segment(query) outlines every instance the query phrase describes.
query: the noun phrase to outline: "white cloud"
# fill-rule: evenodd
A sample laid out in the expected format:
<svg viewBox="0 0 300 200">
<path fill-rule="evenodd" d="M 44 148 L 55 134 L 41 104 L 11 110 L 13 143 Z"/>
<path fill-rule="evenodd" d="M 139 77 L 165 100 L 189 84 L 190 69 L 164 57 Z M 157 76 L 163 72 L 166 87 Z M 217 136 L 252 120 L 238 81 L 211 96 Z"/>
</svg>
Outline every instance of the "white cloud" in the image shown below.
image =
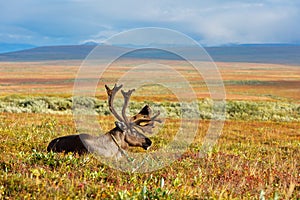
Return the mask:
<svg viewBox="0 0 300 200">
<path fill-rule="evenodd" d="M 206 10 L 205 15 L 203 15 L 196 20 L 189 22 L 191 32 L 201 35 L 201 42 L 209 45 L 231 43 L 258 43 L 281 42 L 289 42 L 300 41 L 299 34 L 300 29 L 296 24 L 300 17 L 298 12 L 299 8 L 290 6 L 284 7 L 266 5 L 261 3 L 257 4 L 258 3 L 250 4 L 236 3 L 234 4 L 224 5 Z"/>
<path fill-rule="evenodd" d="M 169 28 L 185 33 L 204 44 L 213 45 L 231 43 L 282 42 L 300 42 L 300 28 L 298 24 L 300 20 L 300 2 L 293 0 L 288 1 L 280 0 L 246 0 L 242 1 L 232 0 L 225 1 L 221 0 L 201 1 L 193 0 L 189 1 L 169 0 L 162 1 L 158 0 L 149 1 L 131 0 L 127 1 L 81 0 L 24 0 L 22 1 L 13 0 L 0 2 L 0 42 L 8 40 L 12 43 L 14 39 L 8 35 L 20 35 L 14 40 L 18 42 L 22 41 L 39 45 L 50 44 L 65 44 L 78 43 L 86 41 L 101 41 L 120 31 L 147 26 L 155 26 Z"/>
</svg>

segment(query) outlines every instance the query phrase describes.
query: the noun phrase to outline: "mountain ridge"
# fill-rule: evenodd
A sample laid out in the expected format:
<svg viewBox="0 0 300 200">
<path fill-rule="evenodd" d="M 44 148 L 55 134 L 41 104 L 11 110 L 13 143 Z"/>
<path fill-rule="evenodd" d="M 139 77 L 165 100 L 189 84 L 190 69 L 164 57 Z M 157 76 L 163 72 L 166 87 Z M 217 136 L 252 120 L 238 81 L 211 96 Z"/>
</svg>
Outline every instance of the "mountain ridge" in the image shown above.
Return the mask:
<svg viewBox="0 0 300 200">
<path fill-rule="evenodd" d="M 300 65 L 300 45 L 290 44 L 237 44 L 237 45 L 210 47 L 204 47 L 204 48 L 214 61 L 233 62 L 244 62 L 286 64 Z M 90 44 L 72 45 L 48 46 L 34 47 L 34 48 L 0 54 L 0 61 L 33 61 L 56 60 L 84 60 L 97 45 L 93 43 L 89 43 Z M 176 59 L 182 59 L 180 56 L 158 49 L 145 48 L 134 52 L 135 48 L 124 47 L 120 46 L 111 46 L 102 44 L 100 47 L 100 53 L 103 58 L 108 58 L 117 52 L 121 53 L 125 51 L 131 52 L 124 57 L 131 58 L 138 58 L 169 59 L 173 60 Z M 200 58 L 192 48 L 186 47 L 186 48 L 195 59 Z M 185 47 L 173 47 L 177 50 L 181 50 Z"/>
<path fill-rule="evenodd" d="M 17 43 L 0 43 L 0 54 L 5 53 L 7 53 L 17 51 L 29 49 L 36 47 L 36 46 L 31 44 Z"/>
</svg>

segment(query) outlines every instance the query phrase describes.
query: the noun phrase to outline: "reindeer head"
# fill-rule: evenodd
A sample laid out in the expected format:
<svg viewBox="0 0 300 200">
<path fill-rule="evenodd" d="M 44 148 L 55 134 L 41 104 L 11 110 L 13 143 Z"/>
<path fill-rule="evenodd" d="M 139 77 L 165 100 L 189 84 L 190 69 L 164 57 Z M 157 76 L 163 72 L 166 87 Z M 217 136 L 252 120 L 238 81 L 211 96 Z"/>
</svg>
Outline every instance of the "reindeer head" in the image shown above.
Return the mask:
<svg viewBox="0 0 300 200">
<path fill-rule="evenodd" d="M 154 126 L 154 121 L 161 123 L 161 121 L 157 118 L 160 114 L 159 112 L 151 118 L 152 111 L 148 105 L 144 106 L 139 113 L 135 115 L 128 119 L 126 115 L 126 109 L 128 105 L 130 97 L 134 89 L 124 92 L 122 89 L 121 92 L 124 98 L 124 103 L 122 109 L 122 117 L 118 114 L 114 108 L 113 104 L 114 98 L 116 94 L 122 87 L 122 85 L 118 86 L 116 84 L 112 90 L 106 85 L 105 85 L 108 96 L 108 100 L 109 108 L 111 112 L 115 117 L 118 121 L 115 122 L 117 128 L 122 131 L 124 135 L 124 139 L 126 143 L 130 146 L 136 146 L 144 148 L 146 151 L 150 147 L 152 143 L 150 139 L 142 133 L 152 133 Z"/>
</svg>

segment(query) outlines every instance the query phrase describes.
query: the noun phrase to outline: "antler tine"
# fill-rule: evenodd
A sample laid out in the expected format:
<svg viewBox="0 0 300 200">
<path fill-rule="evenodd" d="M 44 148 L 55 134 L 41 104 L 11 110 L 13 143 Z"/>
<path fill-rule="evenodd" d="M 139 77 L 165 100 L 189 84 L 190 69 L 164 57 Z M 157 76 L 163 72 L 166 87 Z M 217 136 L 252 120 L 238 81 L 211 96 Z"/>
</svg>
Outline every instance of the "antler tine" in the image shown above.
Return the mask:
<svg viewBox="0 0 300 200">
<path fill-rule="evenodd" d="M 151 121 L 154 121 L 152 122 L 156 121 L 160 123 L 162 123 L 162 120 L 160 119 L 155 119 L 160 115 L 160 111 L 158 111 L 156 115 L 151 118 Z"/>
<path fill-rule="evenodd" d="M 109 108 L 111 112 L 117 119 L 117 120 L 121 122 L 125 120 L 123 119 L 122 118 L 119 114 L 118 114 L 114 108 L 113 103 L 116 93 L 124 86 L 122 85 L 118 86 L 115 84 L 113 88 L 114 89 L 110 89 L 106 84 L 105 86 L 108 96 L 108 100 Z"/>
<path fill-rule="evenodd" d="M 144 133 L 147 133 L 152 134 L 153 133 L 152 129 L 154 128 L 154 122 L 152 122 L 146 126 L 134 126 L 139 129 Z"/>
<path fill-rule="evenodd" d="M 126 109 L 128 106 L 129 100 L 131 96 L 131 94 L 136 90 L 134 89 L 130 89 L 132 90 L 127 90 L 129 91 L 125 92 L 122 90 L 121 91 L 124 98 L 124 104 L 122 110 L 122 116 L 127 127 L 130 127 L 129 121 L 126 115 Z"/>
</svg>

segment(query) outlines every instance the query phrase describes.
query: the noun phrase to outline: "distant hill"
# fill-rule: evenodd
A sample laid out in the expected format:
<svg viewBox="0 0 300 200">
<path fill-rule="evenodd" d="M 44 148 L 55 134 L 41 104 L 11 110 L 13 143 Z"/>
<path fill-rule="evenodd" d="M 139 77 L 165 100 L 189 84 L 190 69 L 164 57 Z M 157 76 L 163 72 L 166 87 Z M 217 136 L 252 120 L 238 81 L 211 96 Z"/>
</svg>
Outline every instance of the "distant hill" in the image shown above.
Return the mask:
<svg viewBox="0 0 300 200">
<path fill-rule="evenodd" d="M 217 47 L 205 47 L 206 50 L 213 59 L 214 61 L 235 62 L 277 63 L 282 64 L 291 64 L 300 65 L 300 45 L 278 45 L 274 44 L 270 45 L 264 45 L 258 44 L 256 45 L 237 45 Z M 82 45 L 50 46 L 40 47 L 19 51 L 0 54 L 0 61 L 32 61 L 55 60 L 82 60 L 97 46 L 94 44 L 84 44 Z M 164 59 L 182 59 L 181 57 L 165 51 L 154 49 L 145 49 L 143 50 L 133 51 L 125 56 L 127 58 L 141 58 Z M 126 50 L 130 51 L 135 49 L 129 47 L 107 46 L 103 45 L 101 48 L 101 55 L 104 58 L 109 58 L 115 52 L 122 52 L 122 50 Z M 193 58 L 198 59 L 199 57 L 194 49 L 189 47 L 173 47 L 177 49 L 188 51 Z"/>
<path fill-rule="evenodd" d="M 33 61 L 52 60 L 57 60 L 78 59 L 84 59 L 87 54 L 94 48 L 94 46 L 82 45 L 71 45 L 67 46 L 48 46 L 32 48 L 32 49 L 18 51 L 0 54 L 0 61 Z"/>
<path fill-rule="evenodd" d="M 243 46 L 219 47 L 211 47 L 206 49 L 215 61 L 234 62 L 243 62 L 264 63 L 285 64 L 300 65 L 300 45 L 293 45 L 289 46 L 281 45 L 251 45 L 247 46 L 241 45 Z"/>
<path fill-rule="evenodd" d="M 3 53 L 16 51 L 28 49 L 33 48 L 36 46 L 29 44 L 18 44 L 4 43 L 0 43 L 0 53 Z"/>
</svg>

